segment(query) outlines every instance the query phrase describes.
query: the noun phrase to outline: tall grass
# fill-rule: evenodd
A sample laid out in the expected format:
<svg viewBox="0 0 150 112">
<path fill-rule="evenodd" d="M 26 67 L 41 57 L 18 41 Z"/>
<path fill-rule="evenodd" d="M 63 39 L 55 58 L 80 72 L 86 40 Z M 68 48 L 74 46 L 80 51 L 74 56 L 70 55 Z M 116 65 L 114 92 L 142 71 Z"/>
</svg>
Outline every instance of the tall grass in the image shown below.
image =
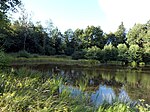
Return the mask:
<svg viewBox="0 0 150 112">
<path fill-rule="evenodd" d="M 95 66 L 99 64 L 99 61 L 95 60 L 73 60 L 69 58 L 62 58 L 58 57 L 60 58 L 55 57 L 51 57 L 47 56 L 45 57 L 41 56 L 43 57 L 33 58 L 35 57 L 27 58 L 22 57 L 18 58 L 15 58 L 12 64 L 57 64 L 70 65 L 74 65 L 89 66 Z"/>
<path fill-rule="evenodd" d="M 90 110 L 93 108 L 90 106 L 86 105 L 86 103 L 86 102 L 80 100 L 76 97 L 74 99 L 70 97 L 69 92 L 65 91 L 65 90 L 60 93 L 59 92 L 59 88 L 62 83 L 62 79 L 58 77 L 52 76 L 48 74 L 43 74 L 36 71 L 32 71 L 24 68 L 22 69 L 16 70 L 18 71 L 13 70 L 9 73 L 0 72 L 0 82 L 1 88 L 0 95 L 0 111 L 5 112 L 10 112 L 14 111 L 19 112 L 35 112 L 40 111 L 49 112 L 53 112 L 57 111 L 61 112 L 68 112 L 72 110 L 77 111 L 85 111 Z M 85 105 L 88 107 L 84 107 Z"/>
</svg>

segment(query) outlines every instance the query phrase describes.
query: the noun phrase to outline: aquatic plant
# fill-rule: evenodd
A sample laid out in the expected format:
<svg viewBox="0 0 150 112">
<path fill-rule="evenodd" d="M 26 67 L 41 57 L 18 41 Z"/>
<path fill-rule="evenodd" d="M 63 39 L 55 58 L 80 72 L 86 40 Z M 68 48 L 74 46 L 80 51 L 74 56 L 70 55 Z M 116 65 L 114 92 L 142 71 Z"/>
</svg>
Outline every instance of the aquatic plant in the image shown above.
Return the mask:
<svg viewBox="0 0 150 112">
<path fill-rule="evenodd" d="M 101 105 L 97 107 L 92 103 L 86 95 L 85 93 L 72 97 L 70 92 L 66 89 L 65 89 L 60 92 L 59 90 L 60 88 L 63 84 L 63 79 L 55 75 L 50 75 L 46 73 L 43 73 L 31 70 L 24 68 L 17 70 L 14 69 L 6 71 L 0 72 L 0 111 L 3 112 L 10 112 L 14 111 L 19 112 L 38 112 L 36 111 L 45 112 L 135 112 L 137 111 L 142 112 L 146 112 L 150 111 L 150 107 L 149 105 L 144 103 L 143 100 L 133 105 L 126 103 L 115 101 L 111 104 L 106 103 Z"/>
</svg>

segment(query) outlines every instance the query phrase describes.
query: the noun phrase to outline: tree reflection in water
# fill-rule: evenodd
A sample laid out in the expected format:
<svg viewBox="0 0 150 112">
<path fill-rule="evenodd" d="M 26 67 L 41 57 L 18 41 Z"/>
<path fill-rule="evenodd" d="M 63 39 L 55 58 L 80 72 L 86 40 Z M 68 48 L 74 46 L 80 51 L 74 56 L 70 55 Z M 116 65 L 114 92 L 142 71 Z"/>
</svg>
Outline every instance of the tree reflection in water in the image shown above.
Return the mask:
<svg viewBox="0 0 150 112">
<path fill-rule="evenodd" d="M 66 86 L 68 85 L 68 87 L 73 89 L 75 87 L 76 89 L 74 90 L 79 91 L 79 88 L 84 90 L 82 91 L 86 92 L 91 93 L 91 100 L 97 102 L 95 103 L 100 104 L 104 101 L 102 100 L 108 100 L 106 101 L 111 102 L 110 98 L 111 99 L 118 98 L 121 100 L 125 99 L 124 100 L 125 102 L 131 100 L 145 99 L 146 103 L 150 104 L 150 93 L 149 95 L 150 89 L 150 68 L 148 67 L 142 68 L 135 70 L 128 69 L 128 67 L 112 66 L 93 67 L 89 68 L 76 66 L 71 66 L 57 65 L 43 65 L 38 65 L 26 66 L 30 68 L 38 70 L 45 72 L 43 71 L 48 71 L 52 74 L 56 74 L 61 75 L 64 79 Z M 55 68 L 59 69 L 59 71 L 57 70 L 57 74 L 54 70 L 54 68 Z"/>
</svg>

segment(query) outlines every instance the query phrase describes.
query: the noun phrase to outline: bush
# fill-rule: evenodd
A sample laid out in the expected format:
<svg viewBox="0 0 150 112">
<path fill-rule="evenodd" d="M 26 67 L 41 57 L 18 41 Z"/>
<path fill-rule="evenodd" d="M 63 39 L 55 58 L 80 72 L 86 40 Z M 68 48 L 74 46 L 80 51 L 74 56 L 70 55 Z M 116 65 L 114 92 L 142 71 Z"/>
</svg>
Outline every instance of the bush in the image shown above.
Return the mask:
<svg viewBox="0 0 150 112">
<path fill-rule="evenodd" d="M 99 61 L 103 62 L 107 63 L 109 61 L 113 61 L 117 60 L 118 51 L 117 50 L 112 44 L 108 44 L 110 45 L 105 45 L 103 49 L 102 48 L 101 52 L 98 53 L 98 55 L 99 59 L 97 60 L 101 60 Z"/>
<path fill-rule="evenodd" d="M 137 67 L 137 63 L 134 61 L 132 62 L 131 63 L 132 68 L 133 67 Z"/>
<path fill-rule="evenodd" d="M 72 59 L 84 59 L 85 57 L 86 52 L 84 51 L 75 51 L 72 56 Z"/>
<path fill-rule="evenodd" d="M 45 53 L 45 55 L 55 55 L 56 53 L 56 49 L 55 48 L 46 46 Z"/>
<path fill-rule="evenodd" d="M 17 57 L 18 57 L 31 58 L 32 57 L 31 54 L 26 51 L 22 50 L 24 51 L 19 51 L 17 55 Z"/>
<path fill-rule="evenodd" d="M 134 61 L 138 63 L 138 62 L 142 61 L 142 52 L 141 48 L 137 45 L 132 45 L 129 47 L 128 54 L 128 60 L 130 61 Z"/>
<path fill-rule="evenodd" d="M 145 63 L 144 62 L 140 62 L 139 65 L 140 67 L 144 67 L 145 65 Z"/>
<path fill-rule="evenodd" d="M 0 67 L 4 67 L 8 66 L 8 65 L 11 61 L 11 57 L 10 57 L 7 55 L 2 51 L 0 51 Z"/>
<path fill-rule="evenodd" d="M 32 57 L 34 58 L 38 58 L 40 56 L 37 54 L 33 54 Z"/>
<path fill-rule="evenodd" d="M 98 59 L 98 58 L 97 55 L 98 57 L 97 53 L 98 53 L 102 50 L 96 46 L 94 46 L 92 47 L 87 49 L 87 51 L 85 55 L 86 58 L 89 59 Z"/>
<path fill-rule="evenodd" d="M 79 63 L 87 65 L 96 65 L 101 63 L 97 60 L 91 59 L 85 60 L 87 59 L 79 59 Z"/>
</svg>

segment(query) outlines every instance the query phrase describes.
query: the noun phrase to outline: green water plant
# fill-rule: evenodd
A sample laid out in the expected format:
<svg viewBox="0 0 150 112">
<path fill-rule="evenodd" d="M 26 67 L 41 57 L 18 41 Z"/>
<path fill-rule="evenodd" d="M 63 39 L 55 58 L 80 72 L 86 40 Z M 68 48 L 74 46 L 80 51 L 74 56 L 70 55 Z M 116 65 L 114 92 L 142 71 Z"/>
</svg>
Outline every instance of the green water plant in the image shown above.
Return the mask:
<svg viewBox="0 0 150 112">
<path fill-rule="evenodd" d="M 56 75 L 55 74 L 51 75 L 47 73 L 43 73 L 33 70 L 31 70 L 24 68 L 18 70 L 12 69 L 5 72 L 6 71 L 0 71 L 0 111 L 3 112 L 149 112 L 150 110 L 150 106 L 147 104 L 142 100 L 141 100 L 137 103 L 134 105 L 130 105 L 130 103 L 123 103 L 116 101 L 113 102 L 113 104 L 103 104 L 99 106 L 95 106 L 85 94 L 81 94 L 73 97 L 68 89 L 64 89 L 60 91 L 61 84 L 62 85 L 64 85 L 63 79 Z"/>
</svg>

